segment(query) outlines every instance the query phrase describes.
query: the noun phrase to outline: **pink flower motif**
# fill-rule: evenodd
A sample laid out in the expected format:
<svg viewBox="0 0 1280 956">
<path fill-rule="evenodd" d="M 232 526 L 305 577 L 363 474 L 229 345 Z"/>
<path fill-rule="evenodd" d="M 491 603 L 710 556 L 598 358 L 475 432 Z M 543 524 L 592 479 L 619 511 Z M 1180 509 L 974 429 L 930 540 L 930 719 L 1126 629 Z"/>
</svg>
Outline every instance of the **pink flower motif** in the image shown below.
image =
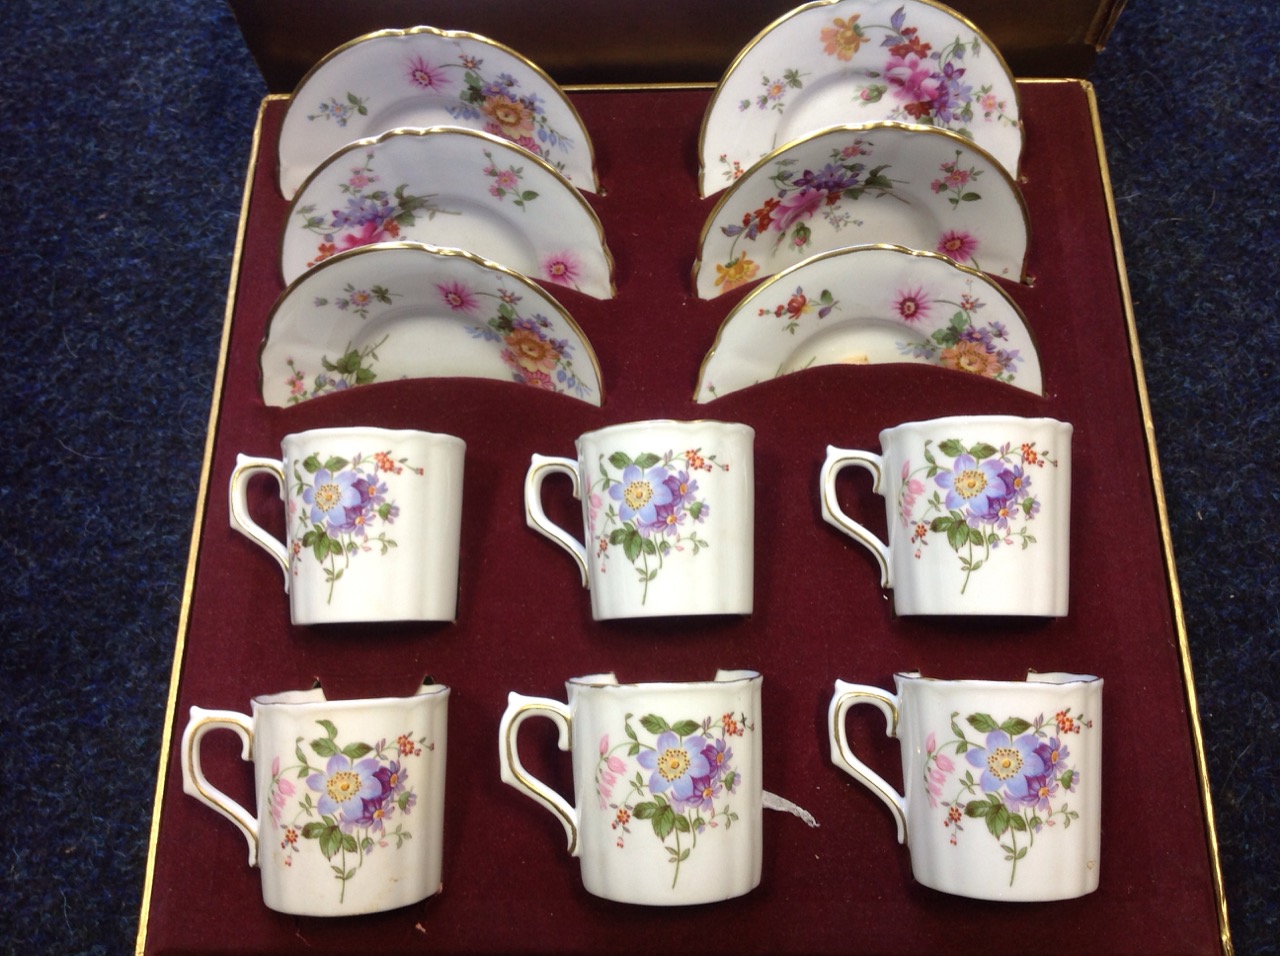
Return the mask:
<svg viewBox="0 0 1280 956">
<path fill-rule="evenodd" d="M 410 62 L 407 76 L 411 83 L 423 89 L 440 92 L 448 82 L 444 69 L 430 66 L 421 56 L 417 56 Z"/>
<path fill-rule="evenodd" d="M 541 264 L 541 270 L 543 275 L 547 280 L 570 287 L 576 288 L 581 272 L 581 264 L 576 255 L 568 251 L 564 251 L 546 257 Z"/>
<path fill-rule="evenodd" d="M 804 188 L 782 200 L 775 212 L 773 228 L 779 231 L 784 232 L 800 219 L 811 217 L 825 202 L 829 192 L 824 189 Z"/>
<path fill-rule="evenodd" d="M 374 243 L 396 238 L 399 233 L 398 225 L 392 219 L 381 223 L 376 220 L 371 220 L 363 225 L 360 232 L 353 232 L 342 235 L 340 252 Z"/>
<path fill-rule="evenodd" d="M 946 775 L 954 771 L 955 766 L 951 758 L 942 753 L 938 753 L 935 758 L 935 766 Z"/>
<path fill-rule="evenodd" d="M 937 749 L 936 736 L 934 732 L 930 732 L 926 737 L 925 746 L 926 753 L 931 754 Z M 903 477 L 907 478 L 907 465 L 904 464 Z"/>
<path fill-rule="evenodd" d="M 620 775 L 626 773 L 626 765 L 617 755 L 612 755 L 607 758 L 606 764 L 613 773 Z"/>
<path fill-rule="evenodd" d="M 928 316 L 932 302 L 922 287 L 918 287 L 914 290 L 900 291 L 894 307 L 904 322 L 912 323 Z"/>
<path fill-rule="evenodd" d="M 457 281 L 453 281 L 446 284 L 437 284 L 437 288 L 446 304 L 455 312 L 472 312 L 478 307 L 478 300 L 472 291 Z"/>
<path fill-rule="evenodd" d="M 600 739 L 599 751 L 602 756 L 608 752 L 609 738 L 608 734 L 606 734 Z M 597 495 L 592 497 L 598 497 Z"/>
<path fill-rule="evenodd" d="M 931 63 L 913 53 L 902 57 L 891 57 L 886 66 L 884 73 L 897 98 L 910 102 L 932 102 L 937 96 L 943 81 L 935 72 Z"/>
<path fill-rule="evenodd" d="M 948 256 L 959 263 L 971 261 L 979 245 L 978 239 L 967 232 L 952 230 L 942 233 L 935 251 Z"/>
</svg>

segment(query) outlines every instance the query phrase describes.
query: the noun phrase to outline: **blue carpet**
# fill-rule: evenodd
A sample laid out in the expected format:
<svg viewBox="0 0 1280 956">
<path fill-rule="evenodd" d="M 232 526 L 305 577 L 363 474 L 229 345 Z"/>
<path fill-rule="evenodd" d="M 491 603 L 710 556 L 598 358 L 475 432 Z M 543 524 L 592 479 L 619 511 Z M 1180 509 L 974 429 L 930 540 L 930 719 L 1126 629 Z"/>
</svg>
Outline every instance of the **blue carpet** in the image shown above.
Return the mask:
<svg viewBox="0 0 1280 956">
<path fill-rule="evenodd" d="M 3 590 L 0 605 L 5 701 L 1 755 L 7 806 L 0 944 L 13 953 L 124 953 L 136 934 L 160 736 L 246 157 L 257 107 L 265 89 L 221 0 L 118 0 L 89 8 L 69 0 L 11 0 L 0 22 L 0 196 L 13 221 L 0 235 L 10 391 L 3 394 Z M 1280 628 L 1275 553 L 1267 543 L 1276 511 L 1278 315 L 1276 122 L 1280 7 L 1267 0 L 1212 5 L 1206 0 L 1132 0 L 1094 71 L 1147 373 L 1205 732 L 1234 937 L 1241 953 L 1278 952 L 1277 699 Z M 1163 786 L 1160 767 L 1151 767 L 1151 786 Z"/>
</svg>

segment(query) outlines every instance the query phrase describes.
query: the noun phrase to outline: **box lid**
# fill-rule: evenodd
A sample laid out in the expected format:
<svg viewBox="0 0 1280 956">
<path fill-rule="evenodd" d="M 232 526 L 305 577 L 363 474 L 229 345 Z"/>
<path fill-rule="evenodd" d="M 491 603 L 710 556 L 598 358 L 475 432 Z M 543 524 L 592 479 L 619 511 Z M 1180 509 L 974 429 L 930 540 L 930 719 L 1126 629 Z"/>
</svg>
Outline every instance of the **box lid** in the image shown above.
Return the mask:
<svg viewBox="0 0 1280 956">
<path fill-rule="evenodd" d="M 412 0 L 373 0 L 355 5 L 347 0 L 228 0 L 271 92 L 291 92 L 310 67 L 326 53 L 350 39 L 381 29 L 425 26 L 469 31 L 506 44 L 539 65 L 561 85 L 696 83 L 717 83 L 736 54 L 762 29 L 798 5 L 790 0 L 736 0 L 732 3 L 683 0 L 645 0 L 623 5 L 614 0 L 487 0 L 483 3 L 426 4 Z M 1016 76 L 1085 76 L 1126 0 L 1068 0 L 1030 5 L 1020 0 L 954 0 L 948 5 L 970 19 L 1001 52 Z"/>
</svg>

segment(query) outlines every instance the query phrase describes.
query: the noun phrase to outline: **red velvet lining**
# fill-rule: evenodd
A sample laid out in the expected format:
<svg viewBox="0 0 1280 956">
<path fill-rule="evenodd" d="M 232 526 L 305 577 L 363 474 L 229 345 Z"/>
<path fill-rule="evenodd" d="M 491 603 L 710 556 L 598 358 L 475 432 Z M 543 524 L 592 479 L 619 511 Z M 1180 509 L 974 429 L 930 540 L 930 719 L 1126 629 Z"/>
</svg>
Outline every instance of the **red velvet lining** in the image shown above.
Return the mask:
<svg viewBox="0 0 1280 956">
<path fill-rule="evenodd" d="M 501 382 L 444 379 L 374 385 L 288 409 L 266 408 L 259 399 L 257 353 L 270 307 L 281 290 L 277 254 L 286 206 L 276 189 L 273 150 L 285 103 L 267 105 L 243 249 L 173 732 L 146 934 L 146 951 L 316 952 L 406 948 L 425 951 L 613 951 L 671 947 L 709 952 L 937 951 L 1066 946 L 1077 952 L 1216 952 L 1218 928 L 1161 537 L 1092 120 L 1082 83 L 1024 83 L 1024 191 L 1031 217 L 1030 287 L 1003 283 L 1025 312 L 1041 349 L 1045 398 L 974 377 L 916 366 L 822 368 L 784 378 L 699 406 L 691 401 L 699 365 L 723 317 L 745 291 L 705 303 L 692 296 L 690 274 L 700 228 L 713 202 L 696 197 L 696 138 L 709 90 L 574 93 L 574 100 L 594 138 L 605 196 L 590 197 L 616 260 L 617 299 L 601 302 L 569 291 L 556 293 L 596 347 L 607 391 L 603 408 Z M 916 885 L 890 816 L 874 796 L 829 764 L 825 712 L 836 677 L 890 687 L 894 671 L 917 668 L 931 676 L 1018 679 L 1029 669 L 1093 672 L 1106 678 L 1102 887 L 1088 898 L 1061 903 L 1004 905 L 953 898 Z M 783 814 L 767 814 L 763 884 L 745 899 L 660 913 L 588 896 L 555 818 L 498 780 L 496 733 L 508 690 L 562 698 L 566 677 L 612 669 L 624 680 L 707 679 L 717 667 L 753 667 L 764 673 L 764 786 L 811 811 L 820 829 Z M 191 705 L 246 711 L 252 696 L 324 683 L 331 696 L 404 694 L 426 673 L 452 686 L 443 894 L 397 912 L 340 920 L 298 919 L 266 910 L 242 839 L 230 825 L 183 794 L 176 747 Z M 1057 621 L 896 619 L 869 554 L 821 521 L 816 483 L 826 444 L 875 449 L 880 428 L 907 420 L 970 412 L 1051 415 L 1075 424 L 1071 613 Z M 454 433 L 467 441 L 459 611 L 456 624 L 292 628 L 278 570 L 267 556 L 229 528 L 225 490 L 237 451 L 273 456 L 286 432 L 337 424 L 413 427 Z M 520 490 L 530 453 L 571 454 L 577 434 L 607 424 L 655 417 L 741 420 L 757 429 L 756 611 L 750 618 L 593 622 L 572 561 L 525 526 Z M 227 733 L 207 739 L 206 770 L 232 794 L 248 801 L 252 773 Z M 897 750 L 876 714 L 858 714 L 849 727 L 870 763 L 897 782 Z M 529 724 L 522 750 L 530 767 L 566 792 L 569 758 Z M 840 487 L 845 507 L 882 529 L 883 503 L 851 471 Z M 255 509 L 279 522 L 272 489 L 259 488 Z M 569 488 L 548 483 L 548 507 Z"/>
</svg>

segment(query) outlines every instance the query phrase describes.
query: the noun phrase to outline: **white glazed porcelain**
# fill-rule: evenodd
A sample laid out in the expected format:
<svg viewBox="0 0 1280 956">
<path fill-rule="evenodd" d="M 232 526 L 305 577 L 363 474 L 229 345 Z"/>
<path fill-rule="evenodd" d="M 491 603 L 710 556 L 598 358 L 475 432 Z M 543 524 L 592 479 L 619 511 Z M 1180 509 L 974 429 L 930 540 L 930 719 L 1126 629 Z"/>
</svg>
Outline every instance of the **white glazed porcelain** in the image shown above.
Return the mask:
<svg viewBox="0 0 1280 956">
<path fill-rule="evenodd" d="M 880 565 L 882 586 L 893 590 L 894 610 L 901 615 L 991 615 L 1066 616 L 1068 608 L 1070 547 L 1071 425 L 1053 419 L 1006 416 L 961 416 L 901 424 L 880 432 L 881 453 L 830 446 L 818 480 L 823 518 L 869 550 Z M 843 511 L 837 501 L 836 476 L 850 465 L 865 468 L 874 478 L 874 491 L 886 499 L 888 543 Z"/>
<path fill-rule="evenodd" d="M 538 281 L 605 299 L 613 297 L 612 261 L 599 218 L 580 192 L 548 164 L 505 140 L 473 129 L 438 128 L 393 130 L 373 139 L 357 141 L 330 156 L 304 183 L 287 210 L 281 250 L 281 272 L 287 284 L 321 261 L 347 249 L 403 239 L 462 249 Z"/>
<path fill-rule="evenodd" d="M 567 682 L 567 702 L 512 693 L 498 730 L 501 779 L 553 813 L 565 828 L 570 855 L 580 858 L 584 887 L 594 895 L 621 902 L 650 905 L 692 905 L 742 896 L 759 884 L 762 869 L 761 676 L 753 671 L 718 671 L 713 681 L 619 684 L 612 673 L 576 678 Z M 547 717 L 559 728 L 559 749 L 571 751 L 574 794 L 572 803 L 529 773 L 518 756 L 519 727 L 531 717 Z"/>
<path fill-rule="evenodd" d="M 527 525 L 565 549 L 575 559 L 590 595 L 594 620 L 671 615 L 750 614 L 753 607 L 754 495 L 753 428 L 741 424 L 710 421 L 642 421 L 608 427 L 584 434 L 576 441 L 576 459 L 533 455 L 524 490 Z M 542 483 L 553 473 L 571 477 L 574 496 L 581 499 L 585 537 L 582 541 L 547 517 L 542 502 Z"/>
<path fill-rule="evenodd" d="M 282 407 L 377 382 L 411 378 L 454 376 L 502 380 L 562 394 L 599 406 L 604 398 L 597 358 L 587 338 L 564 308 L 540 287 L 519 274 L 463 251 L 412 243 L 378 244 L 337 254 L 304 274 L 281 295 L 272 310 L 260 356 L 262 394 L 265 404 Z"/>
<path fill-rule="evenodd" d="M 925 886 L 960 896 L 997 901 L 1044 901 L 1074 898 L 1093 892 L 1100 885 L 1102 680 L 1093 676 L 1059 673 L 1029 674 L 1025 682 L 926 679 L 913 672 L 895 675 L 896 692 L 838 680 L 830 703 L 828 730 L 832 762 L 875 793 L 894 814 L 900 843 L 908 843 L 914 878 Z M 901 794 L 856 756 L 846 726 L 846 713 L 856 704 L 873 704 L 885 717 L 888 735 L 900 740 L 903 787 Z"/>
<path fill-rule="evenodd" d="M 717 201 L 702 229 L 694 275 L 697 296 L 706 300 L 779 272 L 815 254 L 867 243 L 888 243 L 942 254 L 963 265 L 1015 281 L 1024 279 L 1029 233 L 1027 210 L 1017 183 L 1001 165 L 972 141 L 945 130 L 886 122 L 824 128 L 783 146 L 756 162 Z"/>
<path fill-rule="evenodd" d="M 598 190 L 592 144 L 579 115 L 558 85 L 541 69 L 507 46 L 471 33 L 418 27 L 406 30 L 385 30 L 357 38 L 328 53 L 308 72 L 291 96 L 279 137 L 280 187 L 285 199 L 292 198 L 306 177 L 333 153 L 357 140 L 376 136 L 395 128 L 449 125 L 479 130 L 504 138 L 542 158 L 585 191 Z"/>
<path fill-rule="evenodd" d="M 294 625 L 407 620 L 453 621 L 456 613 L 465 442 L 453 436 L 420 431 L 357 427 L 307 430 L 283 438 L 281 459 L 239 456 L 229 484 L 231 526 L 273 556 L 281 566 Z M 280 486 L 285 508 L 286 538 L 283 543 L 251 517 L 248 502 L 248 481 L 258 474 L 271 476 Z"/>
<path fill-rule="evenodd" d="M 180 744 L 184 791 L 234 823 L 248 841 L 249 865 L 260 869 L 264 903 L 278 912 L 310 916 L 343 916 L 378 912 L 413 904 L 437 892 L 441 884 L 443 819 L 449 687 L 425 684 L 411 697 L 327 701 L 320 688 L 254 698 L 250 714 L 193 707 Z M 253 762 L 256 816 L 206 779 L 201 760 L 201 740 L 209 731 L 230 729 L 242 739 L 242 758 Z"/>
<path fill-rule="evenodd" d="M 925 364 L 997 380 L 1040 395 L 1042 388 L 1040 361 L 1032 334 L 1019 307 L 997 283 L 938 254 L 889 245 L 866 245 L 813 256 L 762 283 L 741 300 L 726 317 L 702 365 L 693 399 L 703 403 L 764 381 L 820 366 L 895 363 Z"/>
<path fill-rule="evenodd" d="M 887 120 L 951 130 L 983 146 L 1016 177 L 1023 139 L 1018 90 L 999 52 L 977 28 L 955 11 L 932 0 L 821 0 L 797 7 L 768 26 L 741 51 L 726 72 L 709 103 L 700 134 L 700 187 L 703 197 L 722 189 L 762 156 L 814 130 L 839 123 Z"/>
</svg>

